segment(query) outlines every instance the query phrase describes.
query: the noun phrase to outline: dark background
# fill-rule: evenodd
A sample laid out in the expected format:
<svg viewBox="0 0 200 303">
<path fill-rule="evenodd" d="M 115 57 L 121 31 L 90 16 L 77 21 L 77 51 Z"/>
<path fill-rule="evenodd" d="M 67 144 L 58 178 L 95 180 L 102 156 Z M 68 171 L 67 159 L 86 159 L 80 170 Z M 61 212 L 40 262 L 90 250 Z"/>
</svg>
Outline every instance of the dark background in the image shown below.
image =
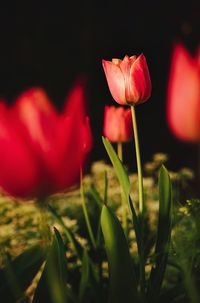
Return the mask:
<svg viewBox="0 0 200 303">
<path fill-rule="evenodd" d="M 69 89 L 78 75 L 85 74 L 88 78 L 88 105 L 94 138 L 94 146 L 92 156 L 92 161 L 106 157 L 101 140 L 104 107 L 106 104 L 115 105 L 109 92 L 101 63 L 102 58 L 109 60 L 113 57 L 121 58 L 126 54 L 130 55 L 144 53 L 147 59 L 152 81 L 153 88 L 151 100 L 137 107 L 137 113 L 143 161 L 149 161 L 154 153 L 160 151 L 168 153 L 170 157 L 169 167 L 175 169 L 184 166 L 195 167 L 197 150 L 197 146 L 184 143 L 177 140 L 170 132 L 167 126 L 165 113 L 167 80 L 173 43 L 181 40 L 191 52 L 195 50 L 199 42 L 200 14 L 200 1 L 152 1 L 148 0 L 132 1 L 121 0 L 121 1 L 53 1 L 19 1 L 0 3 L 0 96 L 6 99 L 10 103 L 24 90 L 32 86 L 41 86 L 45 89 L 58 108 L 62 109 L 62 104 Z M 133 169 L 133 159 L 127 153 L 127 161 Z"/>
</svg>

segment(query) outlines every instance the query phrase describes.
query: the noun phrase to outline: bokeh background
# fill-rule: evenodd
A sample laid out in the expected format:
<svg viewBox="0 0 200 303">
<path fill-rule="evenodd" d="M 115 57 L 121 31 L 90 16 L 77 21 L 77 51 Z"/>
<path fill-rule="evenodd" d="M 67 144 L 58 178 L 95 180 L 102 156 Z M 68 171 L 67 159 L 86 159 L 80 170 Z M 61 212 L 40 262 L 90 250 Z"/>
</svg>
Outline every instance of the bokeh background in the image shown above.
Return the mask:
<svg viewBox="0 0 200 303">
<path fill-rule="evenodd" d="M 44 88 L 56 106 L 61 110 L 67 93 L 77 76 L 86 75 L 88 79 L 87 91 L 88 101 L 88 107 L 94 138 L 94 146 L 91 161 L 107 158 L 101 140 L 104 108 L 105 104 L 116 105 L 109 92 L 101 63 L 102 58 L 109 60 L 113 57 L 122 57 L 126 54 L 130 55 L 144 53 L 147 59 L 152 80 L 153 90 L 151 99 L 143 105 L 137 107 L 137 112 L 143 161 L 149 161 L 155 152 L 167 152 L 170 158 L 169 165 L 171 169 L 176 169 L 182 166 L 196 167 L 197 145 L 187 144 L 179 141 L 171 134 L 166 122 L 166 92 L 168 75 L 173 44 L 177 41 L 183 42 L 190 51 L 194 52 L 200 40 L 200 0 L 172 1 L 156 1 L 152 0 L 128 1 L 89 0 L 81 1 L 19 1 L 0 2 L 0 96 L 10 103 L 24 90 L 34 86 L 40 86 Z M 135 168 L 132 158 L 126 151 L 126 160 L 131 170 Z"/>
</svg>

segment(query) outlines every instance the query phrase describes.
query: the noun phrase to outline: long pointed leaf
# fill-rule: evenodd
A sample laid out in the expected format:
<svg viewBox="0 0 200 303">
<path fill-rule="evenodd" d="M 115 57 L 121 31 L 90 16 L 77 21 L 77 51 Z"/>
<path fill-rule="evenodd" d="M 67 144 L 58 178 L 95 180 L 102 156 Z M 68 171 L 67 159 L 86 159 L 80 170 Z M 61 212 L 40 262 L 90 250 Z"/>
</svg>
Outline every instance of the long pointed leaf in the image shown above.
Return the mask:
<svg viewBox="0 0 200 303">
<path fill-rule="evenodd" d="M 111 144 L 107 138 L 102 137 L 103 142 L 109 157 L 112 163 L 116 173 L 117 177 L 125 195 L 128 205 L 132 218 L 134 227 L 139 231 L 139 229 L 136 211 L 135 210 L 132 201 L 130 197 L 130 182 L 128 174 L 121 161 L 117 155 L 114 149 Z M 137 237 L 138 239 L 139 242 L 139 237 Z"/>
<path fill-rule="evenodd" d="M 133 224 L 135 230 L 138 248 L 139 253 L 140 253 L 141 241 L 140 231 L 138 218 L 132 201 L 130 197 L 130 181 L 127 172 L 122 163 L 108 139 L 102 137 L 103 142 L 109 157 L 112 163 L 119 181 L 125 195 L 132 218 Z"/>
<path fill-rule="evenodd" d="M 103 142 L 109 157 L 112 163 L 116 173 L 125 195 L 127 199 L 130 193 L 130 183 L 128 175 L 121 161 L 120 160 L 111 144 L 107 138 L 102 137 Z"/>
<path fill-rule="evenodd" d="M 169 247 L 171 235 L 171 217 L 172 217 L 171 213 L 172 207 L 171 188 L 171 184 L 169 175 L 166 168 L 163 165 L 160 170 L 159 177 L 159 214 L 157 234 L 157 238 L 155 250 L 155 254 L 156 258 L 155 265 L 151 271 L 148 290 L 148 296 L 151 298 L 152 302 L 156 301 L 160 292 L 160 291 L 164 277 L 167 261 L 169 251 Z"/>
<path fill-rule="evenodd" d="M 142 252 L 141 250 L 142 248 L 141 240 L 142 240 L 140 232 L 140 226 L 138 218 L 130 196 L 130 182 L 128 174 L 122 163 L 111 144 L 107 138 L 102 137 L 103 142 L 109 157 L 112 163 L 121 186 L 125 195 L 125 197 L 127 201 L 133 224 L 135 230 L 138 252 L 141 260 Z"/>
<path fill-rule="evenodd" d="M 105 244 L 106 251 L 108 259 L 109 266 L 110 284 L 110 294 L 109 292 L 110 299 L 109 303 L 132 303 L 137 296 L 137 289 L 136 282 L 135 273 L 132 261 L 129 252 L 127 241 L 122 228 L 117 218 L 108 207 L 104 205 L 102 209 L 101 219 L 101 223 Z"/>
</svg>

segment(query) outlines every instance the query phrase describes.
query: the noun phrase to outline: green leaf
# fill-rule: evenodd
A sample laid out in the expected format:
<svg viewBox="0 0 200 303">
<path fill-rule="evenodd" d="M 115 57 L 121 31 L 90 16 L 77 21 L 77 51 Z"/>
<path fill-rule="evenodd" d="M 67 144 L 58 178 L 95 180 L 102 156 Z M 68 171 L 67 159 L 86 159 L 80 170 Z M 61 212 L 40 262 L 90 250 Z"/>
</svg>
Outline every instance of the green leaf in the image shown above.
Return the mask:
<svg viewBox="0 0 200 303">
<path fill-rule="evenodd" d="M 33 303 L 45 302 L 52 303 L 61 303 L 76 302 L 73 295 L 71 289 L 67 285 L 67 276 L 68 278 L 67 269 L 67 262 L 65 254 L 65 248 L 61 237 L 58 231 L 54 227 L 54 238 L 48 254 L 47 260 L 43 271 L 34 295 Z"/>
<path fill-rule="evenodd" d="M 112 163 L 117 175 L 119 181 L 121 185 L 124 192 L 126 198 L 128 198 L 128 197 L 130 193 L 130 183 L 128 175 L 122 163 L 118 157 L 114 149 L 111 144 L 107 138 L 102 137 L 103 142 L 109 157 Z"/>
<path fill-rule="evenodd" d="M 35 245 L 27 250 L 12 261 L 10 261 L 8 257 L 6 260 L 6 265 L 0 272 L 0 297 L 2 303 L 12 303 L 19 299 L 22 294 L 31 283 L 33 279 L 38 272 L 45 258 L 46 253 L 45 249 L 37 245 Z"/>
<path fill-rule="evenodd" d="M 49 210 L 52 214 L 56 220 L 60 225 L 62 227 L 63 231 L 67 238 L 69 242 L 71 242 L 72 245 L 77 255 L 80 260 L 82 259 L 83 251 L 83 249 L 79 243 L 76 239 L 71 231 L 64 223 L 61 217 L 52 206 L 48 205 L 48 208 Z"/>
<path fill-rule="evenodd" d="M 114 168 L 119 181 L 125 195 L 132 218 L 135 229 L 139 230 L 138 224 L 137 215 L 134 208 L 132 201 L 130 197 L 130 182 L 128 174 L 121 161 L 117 155 L 114 149 L 111 144 L 107 138 L 102 137 L 103 142 L 109 156 Z"/>
<path fill-rule="evenodd" d="M 172 216 L 171 212 L 172 208 L 171 185 L 170 178 L 166 168 L 163 165 L 160 170 L 159 177 L 159 214 L 157 234 L 157 238 L 155 250 L 155 266 L 153 266 L 151 271 L 148 290 L 148 296 L 151 298 L 152 302 L 156 301 L 159 295 L 164 277 L 168 257 L 169 249 L 171 234 L 171 224 Z"/>
<path fill-rule="evenodd" d="M 107 138 L 102 137 L 103 142 L 107 152 L 109 156 L 115 170 L 117 176 L 126 198 L 131 216 L 132 216 L 133 225 L 135 230 L 137 242 L 139 253 L 141 252 L 141 238 L 139 224 L 138 218 L 132 201 L 130 197 L 130 181 L 127 172 L 122 163 L 111 144 Z"/>
<path fill-rule="evenodd" d="M 102 303 L 102 296 L 101 285 L 99 279 L 99 275 L 98 275 L 96 266 L 93 263 L 88 254 L 86 250 L 84 250 L 81 273 L 81 278 L 79 290 L 79 302 L 88 302 L 88 300 L 92 300 L 92 302 L 97 302 Z"/>
<path fill-rule="evenodd" d="M 133 263 L 130 256 L 127 242 L 122 228 L 118 219 L 108 207 L 104 205 L 102 209 L 101 219 L 101 223 L 105 244 L 106 251 L 108 259 L 109 266 L 110 282 L 110 291 L 109 295 L 110 299 L 109 303 L 132 303 L 137 296 L 137 288 Z"/>
</svg>

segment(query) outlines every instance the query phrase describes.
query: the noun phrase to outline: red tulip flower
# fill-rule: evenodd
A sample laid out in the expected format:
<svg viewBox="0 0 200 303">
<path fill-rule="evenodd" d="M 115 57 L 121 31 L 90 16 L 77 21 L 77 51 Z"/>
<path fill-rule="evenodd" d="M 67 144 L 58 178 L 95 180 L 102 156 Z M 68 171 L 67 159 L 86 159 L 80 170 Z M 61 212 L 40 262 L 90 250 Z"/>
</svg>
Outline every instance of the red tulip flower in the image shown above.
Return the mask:
<svg viewBox="0 0 200 303">
<path fill-rule="evenodd" d="M 105 108 L 104 117 L 104 128 L 103 133 L 104 131 L 104 136 L 108 138 L 111 142 L 126 142 L 130 141 L 133 137 L 133 133 L 132 120 L 131 113 L 130 109 L 126 109 L 123 107 L 106 106 Z"/>
<path fill-rule="evenodd" d="M 200 140 L 200 59 L 197 54 L 195 58 L 185 49 L 183 45 L 177 44 L 174 48 L 173 52 L 170 72 L 169 79 L 168 89 L 167 106 L 167 117 L 169 125 L 173 133 L 181 140 L 194 142 Z"/>
<path fill-rule="evenodd" d="M 67 103 L 65 111 L 61 114 L 58 114 L 43 90 L 38 88 L 34 88 L 25 92 L 19 97 L 14 105 L 9 108 L 2 102 L 0 106 L 0 187 L 6 192 L 13 196 L 22 198 L 31 197 L 42 198 L 50 194 L 67 189 L 79 180 L 80 165 L 84 163 L 87 154 L 91 147 L 91 134 L 88 120 L 85 115 L 84 103 L 85 101 L 83 97 L 76 99 L 71 98 Z M 87 152 L 85 146 L 86 141 L 88 145 Z M 77 85 L 72 89 L 77 91 Z M 81 87 L 82 91 L 85 88 Z"/>
<path fill-rule="evenodd" d="M 133 105 L 145 102 L 150 97 L 151 93 L 151 82 L 148 68 L 145 56 L 142 53 L 139 57 L 133 56 L 125 56 L 123 60 L 117 59 L 112 59 L 112 62 L 104 60 L 102 62 L 104 70 L 107 80 L 110 91 L 114 100 L 118 103 L 122 105 Z"/>
</svg>

